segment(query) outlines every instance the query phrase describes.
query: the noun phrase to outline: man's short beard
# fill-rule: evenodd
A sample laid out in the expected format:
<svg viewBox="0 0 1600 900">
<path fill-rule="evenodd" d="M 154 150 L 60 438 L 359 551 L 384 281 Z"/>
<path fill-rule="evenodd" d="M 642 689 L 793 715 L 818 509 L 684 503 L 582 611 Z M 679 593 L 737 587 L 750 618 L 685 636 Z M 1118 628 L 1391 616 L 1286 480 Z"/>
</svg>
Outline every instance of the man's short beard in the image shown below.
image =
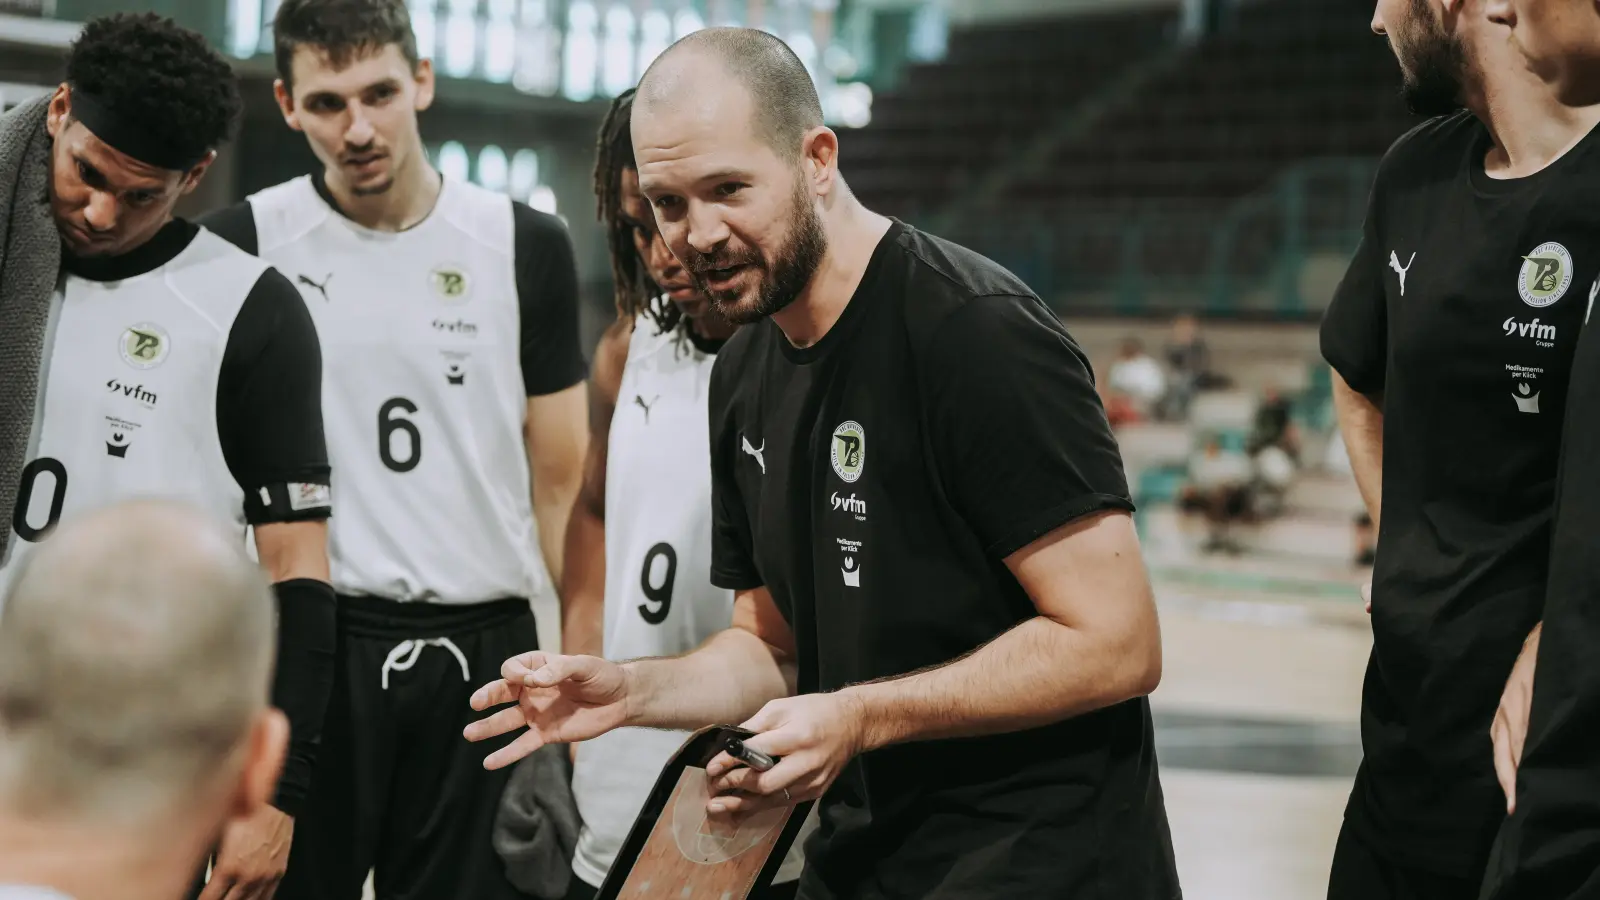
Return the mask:
<svg viewBox="0 0 1600 900">
<path fill-rule="evenodd" d="M 707 287 L 705 277 L 708 269 L 723 267 L 712 265 L 713 259 L 696 258 L 689 267 L 691 275 L 702 292 L 709 296 L 717 313 L 729 322 L 738 325 L 750 324 L 779 312 L 795 301 L 814 276 L 828 247 L 826 232 L 804 180 L 797 177 L 793 200 L 794 212 L 786 242 L 770 267 L 765 266 L 758 253 L 752 250 L 745 259 L 721 262 L 759 266 L 766 270 L 752 303 L 741 303 L 742 293 L 735 291 L 714 291 Z"/>
<path fill-rule="evenodd" d="M 1402 95 L 1411 111 L 1417 115 L 1430 117 L 1451 114 L 1462 107 L 1462 82 L 1465 70 L 1465 56 L 1460 40 L 1445 31 L 1442 25 L 1435 21 L 1426 0 L 1411 0 L 1411 25 L 1420 32 L 1402 48 L 1409 64 L 1402 66 L 1404 78 Z"/>
</svg>

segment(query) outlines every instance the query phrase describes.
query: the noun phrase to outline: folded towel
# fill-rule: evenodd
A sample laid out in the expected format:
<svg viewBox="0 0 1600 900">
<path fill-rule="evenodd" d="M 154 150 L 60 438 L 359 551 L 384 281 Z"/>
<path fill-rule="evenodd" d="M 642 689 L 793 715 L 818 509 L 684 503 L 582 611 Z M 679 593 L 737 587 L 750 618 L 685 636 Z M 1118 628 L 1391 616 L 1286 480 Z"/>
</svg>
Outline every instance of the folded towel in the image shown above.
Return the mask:
<svg viewBox="0 0 1600 900">
<path fill-rule="evenodd" d="M 49 310 L 61 263 L 61 242 L 48 204 L 52 141 L 45 127 L 49 96 L 33 99 L 0 116 L 0 324 L 0 461 L 0 559 L 4 558 L 12 530 L 13 514 L 32 430 Z"/>
</svg>

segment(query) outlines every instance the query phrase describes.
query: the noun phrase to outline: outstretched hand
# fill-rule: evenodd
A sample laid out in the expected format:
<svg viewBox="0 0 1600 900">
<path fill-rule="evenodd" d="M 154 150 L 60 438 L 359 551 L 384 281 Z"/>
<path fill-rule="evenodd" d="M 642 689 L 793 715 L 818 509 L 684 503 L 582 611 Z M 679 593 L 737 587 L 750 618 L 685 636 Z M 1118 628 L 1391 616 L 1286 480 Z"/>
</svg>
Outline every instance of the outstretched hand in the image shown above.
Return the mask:
<svg viewBox="0 0 1600 900">
<path fill-rule="evenodd" d="M 536 651 L 510 658 L 502 665 L 501 678 L 477 690 L 471 698 L 471 708 L 478 711 L 513 702 L 515 707 L 503 709 L 468 725 L 463 734 L 470 741 L 480 741 L 506 734 L 526 726 L 527 732 L 485 759 L 484 767 L 491 770 L 509 766 L 548 743 L 574 743 L 595 738 L 627 722 L 627 678 L 622 668 L 615 663 L 593 656 L 565 656 Z"/>
</svg>

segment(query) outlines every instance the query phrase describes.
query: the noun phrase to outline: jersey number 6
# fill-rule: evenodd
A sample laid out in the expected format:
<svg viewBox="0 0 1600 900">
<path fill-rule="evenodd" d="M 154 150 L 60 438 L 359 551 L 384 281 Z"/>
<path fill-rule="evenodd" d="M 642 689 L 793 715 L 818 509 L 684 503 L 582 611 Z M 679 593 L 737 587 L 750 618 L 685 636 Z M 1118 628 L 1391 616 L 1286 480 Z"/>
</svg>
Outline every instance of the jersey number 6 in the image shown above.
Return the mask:
<svg viewBox="0 0 1600 900">
<path fill-rule="evenodd" d="M 378 451 L 381 461 L 391 470 L 402 473 L 411 471 L 419 464 L 422 453 L 420 432 L 413 422 L 399 413 L 414 414 L 419 410 L 416 404 L 403 397 L 395 397 L 385 402 L 378 411 Z M 405 433 L 407 439 L 404 458 L 396 456 L 393 447 L 396 431 Z"/>
<path fill-rule="evenodd" d="M 48 457 L 41 457 L 28 464 L 22 472 L 13 518 L 13 529 L 17 536 L 29 542 L 38 542 L 47 537 L 59 521 L 63 511 L 68 478 L 65 466 L 58 460 Z M 42 526 L 36 527 L 29 523 L 28 517 L 37 480 L 41 473 L 52 474 L 54 485 L 50 505 L 46 520 Z"/>
<path fill-rule="evenodd" d="M 670 611 L 677 561 L 676 551 L 670 544 L 663 542 L 652 546 L 645 556 L 641 573 L 641 590 L 649 602 L 638 606 L 638 611 L 646 622 L 653 625 L 659 625 L 665 621 Z M 652 569 L 656 559 L 665 557 L 665 571 L 659 587 L 652 584 Z"/>
</svg>

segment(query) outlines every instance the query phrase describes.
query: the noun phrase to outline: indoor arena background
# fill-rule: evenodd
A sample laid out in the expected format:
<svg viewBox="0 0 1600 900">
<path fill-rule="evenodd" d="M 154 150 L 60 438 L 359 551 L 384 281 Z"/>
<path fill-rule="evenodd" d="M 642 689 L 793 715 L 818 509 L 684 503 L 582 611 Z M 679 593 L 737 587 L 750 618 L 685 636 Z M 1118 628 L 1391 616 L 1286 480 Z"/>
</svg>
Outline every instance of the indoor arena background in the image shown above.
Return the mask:
<svg viewBox="0 0 1600 900">
<path fill-rule="evenodd" d="M 413 0 L 419 44 L 441 73 L 438 102 L 423 117 L 424 140 L 440 168 L 562 216 L 573 233 L 584 292 L 584 346 L 590 349 L 612 313 L 605 241 L 595 219 L 590 180 L 596 129 L 606 107 L 672 39 L 709 24 L 760 26 L 786 39 L 810 68 L 841 141 L 841 171 L 866 205 L 983 252 L 1017 272 L 1055 309 L 1093 359 L 1107 408 L 1117 429 L 1162 613 L 1165 677 L 1153 699 L 1162 772 L 1185 895 L 1192 900 L 1310 900 L 1324 896 L 1329 861 L 1361 750 L 1356 720 L 1371 631 L 1359 595 L 1371 542 L 1334 420 L 1328 368 L 1319 357 L 1315 328 L 1357 240 L 1376 159 L 1409 125 L 1390 48 L 1369 30 L 1370 0 Z M 276 0 L 0 0 L 0 107 L 53 88 L 78 21 L 133 5 L 176 17 L 231 53 L 245 82 L 246 124 L 184 210 L 197 214 L 312 169 L 304 139 L 285 128 L 271 97 L 270 24 Z M 544 646 L 557 645 L 554 600 L 537 605 Z"/>
</svg>

